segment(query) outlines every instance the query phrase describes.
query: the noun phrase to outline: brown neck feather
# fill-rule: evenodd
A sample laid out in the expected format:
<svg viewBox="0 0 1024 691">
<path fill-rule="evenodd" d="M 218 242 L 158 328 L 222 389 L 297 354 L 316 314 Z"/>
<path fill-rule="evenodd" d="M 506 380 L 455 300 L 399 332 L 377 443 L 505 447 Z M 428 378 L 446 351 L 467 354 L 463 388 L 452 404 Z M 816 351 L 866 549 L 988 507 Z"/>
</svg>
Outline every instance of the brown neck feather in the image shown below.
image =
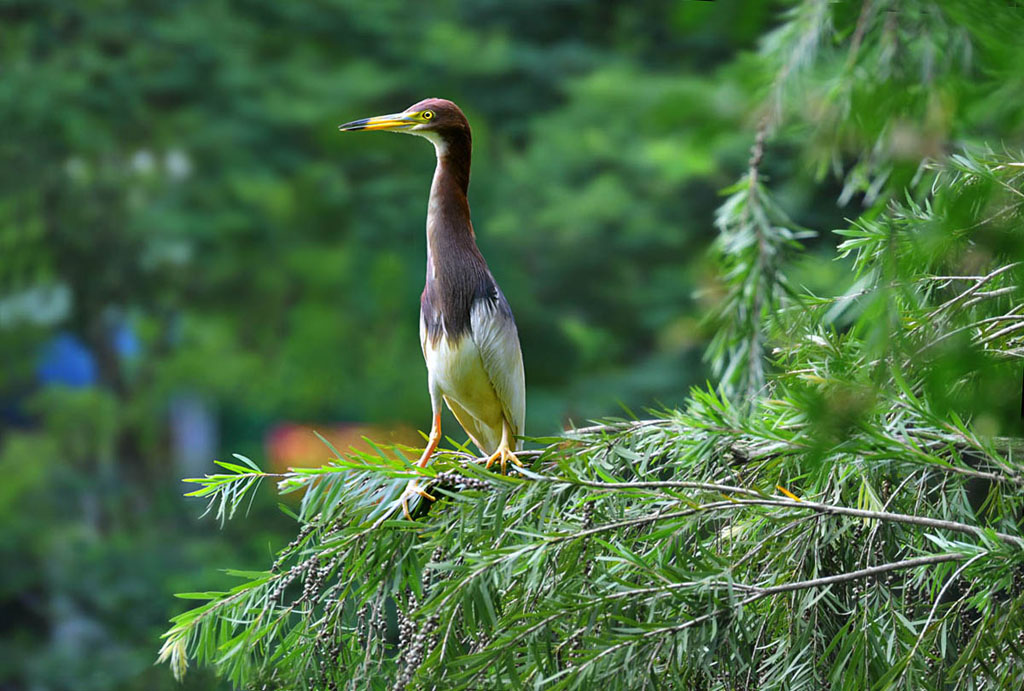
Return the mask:
<svg viewBox="0 0 1024 691">
<path fill-rule="evenodd" d="M 451 261 L 464 261 L 465 253 L 480 255 L 475 243 L 467 195 L 470 176 L 471 152 L 471 141 L 467 131 L 463 137 L 461 132 L 455 136 L 447 136 L 437 147 L 437 163 L 430 193 L 427 222 L 428 258 L 437 264 L 433 267 L 440 274 L 443 266 Z"/>
<path fill-rule="evenodd" d="M 437 146 L 438 160 L 431 188 L 427 219 L 427 275 L 421 305 L 428 334 L 434 343 L 443 333 L 452 338 L 458 338 L 469 330 L 472 305 L 480 297 L 494 295 L 496 290 L 485 261 L 476 245 L 467 196 L 470 164 L 470 142 L 467 130 L 464 137 L 450 137 Z"/>
<path fill-rule="evenodd" d="M 443 168 L 450 177 L 450 184 L 461 192 L 464 198 L 467 194 L 469 185 L 472 148 L 471 136 L 468 130 L 456 130 L 442 135 L 442 144 L 437 150 L 439 166 Z"/>
</svg>

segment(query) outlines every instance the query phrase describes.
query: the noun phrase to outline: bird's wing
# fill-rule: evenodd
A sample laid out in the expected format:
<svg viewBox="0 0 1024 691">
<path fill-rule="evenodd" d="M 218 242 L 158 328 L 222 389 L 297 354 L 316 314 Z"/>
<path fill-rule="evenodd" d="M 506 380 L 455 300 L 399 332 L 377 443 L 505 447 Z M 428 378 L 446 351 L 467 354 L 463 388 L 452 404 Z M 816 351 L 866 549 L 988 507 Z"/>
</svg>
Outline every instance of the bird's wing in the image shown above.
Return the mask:
<svg viewBox="0 0 1024 691">
<path fill-rule="evenodd" d="M 471 335 L 479 352 L 484 369 L 501 404 L 504 416 L 514 434 L 520 437 L 523 433 L 525 421 L 525 380 L 521 349 L 516 327 L 511 310 L 500 290 L 496 288 L 495 295 L 477 299 L 471 307 Z M 520 440 L 516 445 L 517 450 L 522 445 Z"/>
</svg>

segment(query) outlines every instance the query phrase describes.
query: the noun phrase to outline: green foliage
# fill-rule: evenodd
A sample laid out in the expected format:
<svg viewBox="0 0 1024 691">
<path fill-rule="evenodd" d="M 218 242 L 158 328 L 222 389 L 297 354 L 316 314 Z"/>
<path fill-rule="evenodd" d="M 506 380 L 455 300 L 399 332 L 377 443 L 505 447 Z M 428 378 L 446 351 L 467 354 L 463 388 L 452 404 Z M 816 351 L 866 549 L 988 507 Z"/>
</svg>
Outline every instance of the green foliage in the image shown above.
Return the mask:
<svg viewBox="0 0 1024 691">
<path fill-rule="evenodd" d="M 949 156 L 899 148 L 892 139 L 902 123 L 926 122 L 934 93 L 955 84 L 967 112 L 986 101 L 1018 48 L 999 49 L 977 3 L 852 6 L 807 0 L 766 40 L 759 65 L 766 105 L 747 172 L 719 208 L 716 254 L 723 277 L 708 290 L 717 296 L 709 361 L 722 376 L 718 387 L 692 389 L 687 405 L 646 420 L 613 421 L 540 440 L 526 467 L 506 477 L 486 471 L 464 452 L 444 452 L 426 470 L 382 456 L 341 452 L 324 468 L 276 475 L 281 491 L 303 490 L 299 535 L 267 572 L 248 574 L 234 591 L 194 594 L 208 602 L 175 618 L 161 654 L 179 672 L 194 658 L 240 684 L 292 689 L 381 688 L 1006 689 L 1024 686 L 1021 632 L 1024 628 L 1024 443 L 1019 438 L 1020 373 L 1024 352 L 1024 236 L 1024 154 L 965 145 Z M 788 189 L 770 177 L 774 146 L 797 146 L 804 161 L 833 160 L 841 199 L 856 195 L 866 211 L 841 229 L 837 248 L 824 247 L 783 210 Z M 200 480 L 200 493 L 230 510 L 246 499 L 237 488 L 267 474 L 242 467 Z M 839 267 L 823 290 L 813 290 L 790 277 L 800 270 L 801 239 L 819 255 L 831 249 Z M 420 475 L 440 501 L 418 509 L 416 521 L 403 520 L 394 503 L 408 476 Z M 956 127 L 982 139 L 989 124 L 1020 132 L 1020 98 L 991 115 L 956 118 Z M 823 83 L 834 86 L 814 113 L 793 102 L 796 94 L 819 99 Z M 980 62 L 964 61 L 965 45 Z M 951 123 L 933 136 L 951 137 Z"/>
<path fill-rule="evenodd" d="M 771 381 L 773 394 L 750 413 L 713 392 L 694 390 L 689 408 L 653 420 L 614 423 L 576 431 L 541 451 L 518 476 L 497 476 L 459 455 L 442 457 L 423 472 L 388 458 L 346 453 L 323 469 L 291 472 L 279 478 L 282 491 L 304 490 L 300 533 L 268 572 L 241 575 L 246 582 L 229 592 L 188 594 L 210 602 L 175 619 L 162 653 L 179 671 L 192 656 L 233 679 L 278 688 L 384 688 L 397 686 L 590 688 L 599 683 L 615 688 L 654 686 L 726 688 L 866 688 L 891 682 L 910 688 L 1011 688 L 1022 682 L 1022 662 L 1015 656 L 988 657 L 1020 631 L 1024 539 L 1018 535 L 1024 444 L 980 437 L 954 413 L 935 413 L 913 388 L 932 367 L 928 358 L 885 358 L 889 383 L 869 388 L 843 375 L 864 370 L 865 342 L 803 333 L 785 356 L 805 365 Z M 400 520 L 394 502 L 409 475 L 420 471 L 442 498 L 421 522 Z M 223 490 L 228 474 L 202 479 L 203 491 L 238 505 L 246 498 Z M 258 472 L 239 466 L 234 483 L 249 483 Z M 978 302 L 988 314 L 1000 313 L 996 296 Z"/>
<path fill-rule="evenodd" d="M 765 385 L 766 331 L 776 324 L 774 315 L 793 304 L 794 294 L 783 271 L 787 250 L 799 249 L 798 239 L 814 236 L 812 232 L 795 228 L 793 223 L 770 197 L 759 181 L 756 161 L 761 156 L 759 140 L 747 177 L 727 190 L 729 197 L 718 210 L 717 221 L 719 236 L 716 249 L 722 268 L 722 281 L 727 292 L 711 317 L 717 328 L 707 352 L 723 390 L 746 397 L 756 397 Z"/>
</svg>

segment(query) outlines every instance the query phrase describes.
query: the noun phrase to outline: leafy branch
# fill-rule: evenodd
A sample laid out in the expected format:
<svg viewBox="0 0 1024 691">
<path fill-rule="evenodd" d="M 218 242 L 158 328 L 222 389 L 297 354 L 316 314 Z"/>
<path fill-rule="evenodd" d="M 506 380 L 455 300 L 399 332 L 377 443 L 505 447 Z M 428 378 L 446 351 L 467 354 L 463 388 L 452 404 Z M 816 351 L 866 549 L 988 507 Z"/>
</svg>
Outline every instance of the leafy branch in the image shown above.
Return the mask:
<svg viewBox="0 0 1024 691">
<path fill-rule="evenodd" d="M 841 4 L 805 0 L 762 48 L 774 117 L 758 129 L 747 170 L 719 208 L 715 254 L 723 274 L 708 355 L 719 385 L 692 390 L 685 406 L 652 419 L 601 422 L 536 441 L 525 467 L 508 477 L 489 472 L 463 449 L 442 453 L 428 469 L 413 468 L 404 454 L 341 452 L 325 467 L 270 476 L 247 463 L 201 480 L 197 494 L 228 519 L 264 478 L 273 476 L 281 493 L 301 493 L 298 538 L 279 552 L 273 565 L 231 591 L 193 594 L 209 601 L 175 619 L 161 655 L 180 674 L 189 658 L 212 666 L 239 686 L 273 689 L 402 688 L 691 688 L 712 689 L 1019 688 L 1023 685 L 1024 575 L 1024 447 L 1015 432 L 1020 364 L 1024 359 L 1020 222 L 1024 185 L 1020 153 L 965 149 L 952 156 L 931 155 L 926 139 L 910 137 L 897 157 L 900 123 L 929 106 L 918 97 L 922 80 L 971 70 L 956 57 L 935 65 L 929 46 L 986 45 L 988 29 L 964 20 L 961 10 L 867 0 L 852 12 Z M 836 255 L 853 265 L 849 280 L 820 296 L 792 281 L 791 256 L 808 236 L 764 187 L 766 137 L 801 146 L 810 160 L 832 165 L 846 196 L 861 192 L 866 211 L 840 230 Z M 394 501 L 410 476 L 420 475 L 439 501 L 415 507 L 417 521 L 403 520 Z M 855 101 L 877 98 L 882 87 L 896 92 L 870 122 L 848 116 Z M 925 134 L 943 142 L 942 124 L 925 120 Z M 813 102 L 791 97 L 799 86 Z"/>
</svg>

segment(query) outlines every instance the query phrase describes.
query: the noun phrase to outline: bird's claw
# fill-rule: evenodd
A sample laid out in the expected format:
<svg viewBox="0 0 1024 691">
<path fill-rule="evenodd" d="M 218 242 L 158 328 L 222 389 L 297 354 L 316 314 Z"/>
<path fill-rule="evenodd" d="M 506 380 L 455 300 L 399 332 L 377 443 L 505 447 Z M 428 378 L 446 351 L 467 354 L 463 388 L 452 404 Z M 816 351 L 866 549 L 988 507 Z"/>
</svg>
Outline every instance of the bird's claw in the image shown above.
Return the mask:
<svg viewBox="0 0 1024 691">
<path fill-rule="evenodd" d="M 403 513 L 407 519 L 412 520 L 412 517 L 408 507 L 408 502 L 412 495 L 417 495 L 431 501 L 436 501 L 436 498 L 420 487 L 418 479 L 411 479 L 408 484 L 399 500 L 402 508 Z"/>
<path fill-rule="evenodd" d="M 501 446 L 495 453 L 488 457 L 485 464 L 485 469 L 489 469 L 495 461 L 500 461 L 501 467 L 501 471 L 504 475 L 506 472 L 507 461 L 511 461 L 520 467 L 523 467 L 523 464 L 511 450 L 506 446 Z"/>
</svg>

